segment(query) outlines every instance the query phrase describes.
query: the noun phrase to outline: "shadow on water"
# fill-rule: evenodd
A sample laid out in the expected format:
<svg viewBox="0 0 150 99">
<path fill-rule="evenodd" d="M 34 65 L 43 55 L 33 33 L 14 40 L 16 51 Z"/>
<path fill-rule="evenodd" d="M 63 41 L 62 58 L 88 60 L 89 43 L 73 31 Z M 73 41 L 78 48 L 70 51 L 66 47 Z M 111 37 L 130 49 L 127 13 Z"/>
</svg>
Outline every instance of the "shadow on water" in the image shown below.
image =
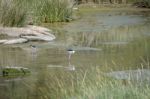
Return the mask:
<svg viewBox="0 0 150 99">
<path fill-rule="evenodd" d="M 150 55 L 150 34 L 149 30 L 150 26 L 148 16 L 143 15 L 141 12 L 131 13 L 131 12 L 126 14 L 124 11 L 123 13 L 117 12 L 112 14 L 112 12 L 102 13 L 101 12 L 97 13 L 91 12 L 93 13 L 85 13 L 81 19 L 74 22 L 69 23 L 62 26 L 55 26 L 56 33 L 55 34 L 57 38 L 55 41 L 47 43 L 41 43 L 31 42 L 38 48 L 36 50 L 31 48 L 29 44 L 19 45 L 14 45 L 0 46 L 0 67 L 9 66 L 20 66 L 25 67 L 31 69 L 31 76 L 26 77 L 20 80 L 13 80 L 8 83 L 3 83 L 4 80 L 0 78 L 0 99 L 66 99 L 64 96 L 66 90 L 69 90 L 70 94 L 74 90 L 76 85 L 83 84 L 78 81 L 84 82 L 86 74 L 92 74 L 88 71 L 91 71 L 91 67 L 97 68 L 104 72 L 131 70 L 136 70 L 142 68 L 149 69 Z M 72 56 L 70 61 L 68 61 L 68 55 L 66 51 L 67 48 L 72 48 L 77 52 Z"/>
</svg>

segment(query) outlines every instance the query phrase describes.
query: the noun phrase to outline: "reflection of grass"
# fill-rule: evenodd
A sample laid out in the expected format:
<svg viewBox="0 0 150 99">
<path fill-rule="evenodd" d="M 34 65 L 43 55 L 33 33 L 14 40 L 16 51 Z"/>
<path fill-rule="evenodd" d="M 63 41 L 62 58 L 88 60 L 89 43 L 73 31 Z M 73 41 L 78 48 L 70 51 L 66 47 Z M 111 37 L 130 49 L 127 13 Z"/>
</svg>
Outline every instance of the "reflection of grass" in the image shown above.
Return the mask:
<svg viewBox="0 0 150 99">
<path fill-rule="evenodd" d="M 118 29 L 114 28 L 116 29 L 112 29 L 109 31 L 105 31 L 97 33 L 85 33 L 87 32 L 83 33 L 77 34 L 81 36 L 78 37 L 77 35 L 78 38 L 75 38 L 78 43 L 83 46 L 88 46 L 92 47 L 93 46 L 97 46 L 101 44 L 108 43 L 116 43 L 120 44 L 122 43 L 126 43 L 133 39 L 134 38 L 133 33 L 128 33 L 128 29 L 125 28 L 121 29 L 120 28 Z"/>
<path fill-rule="evenodd" d="M 140 38 L 145 31 L 148 31 L 149 27 L 149 25 L 145 26 L 146 25 L 142 25 L 136 24 L 137 25 L 123 26 L 113 27 L 108 30 L 98 31 L 93 31 L 89 32 L 91 31 L 80 32 L 72 34 L 70 32 L 70 39 L 73 35 L 73 43 L 76 45 L 83 46 L 94 47 L 98 47 L 102 45 L 126 45 L 126 44 L 131 42 L 138 38 Z M 90 28 L 91 27 L 87 25 L 87 27 L 88 27 Z M 98 23 L 98 25 L 102 27 L 102 25 L 99 25 Z M 92 24 L 91 22 L 90 24 Z M 69 40 L 69 37 L 68 38 Z"/>
</svg>

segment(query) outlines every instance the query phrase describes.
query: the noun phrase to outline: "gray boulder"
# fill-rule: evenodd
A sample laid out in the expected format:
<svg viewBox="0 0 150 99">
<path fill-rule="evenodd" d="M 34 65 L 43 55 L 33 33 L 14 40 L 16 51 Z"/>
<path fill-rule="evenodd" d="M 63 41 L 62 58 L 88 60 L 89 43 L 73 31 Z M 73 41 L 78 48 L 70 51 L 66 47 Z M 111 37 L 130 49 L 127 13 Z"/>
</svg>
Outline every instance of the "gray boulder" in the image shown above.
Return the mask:
<svg viewBox="0 0 150 99">
<path fill-rule="evenodd" d="M 136 69 L 138 70 L 133 70 L 119 71 L 115 71 L 108 73 L 104 74 L 107 76 L 120 80 L 129 80 L 133 81 L 142 82 L 146 81 L 150 82 L 150 70 L 148 69 Z"/>
</svg>

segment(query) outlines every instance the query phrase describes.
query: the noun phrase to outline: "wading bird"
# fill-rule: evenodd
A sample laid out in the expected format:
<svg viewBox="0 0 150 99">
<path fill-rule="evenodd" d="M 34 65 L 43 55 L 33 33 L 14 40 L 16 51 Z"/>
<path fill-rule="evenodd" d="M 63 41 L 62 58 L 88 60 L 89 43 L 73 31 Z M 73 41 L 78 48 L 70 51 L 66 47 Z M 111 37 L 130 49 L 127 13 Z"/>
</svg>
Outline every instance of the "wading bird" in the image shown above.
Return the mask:
<svg viewBox="0 0 150 99">
<path fill-rule="evenodd" d="M 75 70 L 75 66 L 73 64 L 72 66 L 70 62 L 71 58 L 71 55 L 75 53 L 76 52 L 72 49 L 68 49 L 67 51 L 68 53 L 68 57 L 69 63 L 67 69 L 71 71 L 74 71 Z"/>
<path fill-rule="evenodd" d="M 31 50 L 31 54 L 34 55 L 38 54 L 37 53 L 37 47 L 34 45 L 30 45 Z"/>
<path fill-rule="evenodd" d="M 68 56 L 69 62 L 71 59 L 71 55 L 75 53 L 76 52 L 72 49 L 68 49 L 67 51 L 69 55 Z"/>
</svg>

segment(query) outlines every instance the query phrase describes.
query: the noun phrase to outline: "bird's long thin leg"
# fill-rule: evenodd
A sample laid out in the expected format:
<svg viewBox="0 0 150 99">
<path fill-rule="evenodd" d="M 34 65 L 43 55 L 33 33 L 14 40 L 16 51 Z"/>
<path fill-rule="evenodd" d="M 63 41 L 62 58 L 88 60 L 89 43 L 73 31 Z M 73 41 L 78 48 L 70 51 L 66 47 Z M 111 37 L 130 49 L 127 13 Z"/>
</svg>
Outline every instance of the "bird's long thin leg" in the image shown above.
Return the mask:
<svg viewBox="0 0 150 99">
<path fill-rule="evenodd" d="M 69 54 L 68 59 L 70 62 L 71 58 L 71 54 Z"/>
</svg>

